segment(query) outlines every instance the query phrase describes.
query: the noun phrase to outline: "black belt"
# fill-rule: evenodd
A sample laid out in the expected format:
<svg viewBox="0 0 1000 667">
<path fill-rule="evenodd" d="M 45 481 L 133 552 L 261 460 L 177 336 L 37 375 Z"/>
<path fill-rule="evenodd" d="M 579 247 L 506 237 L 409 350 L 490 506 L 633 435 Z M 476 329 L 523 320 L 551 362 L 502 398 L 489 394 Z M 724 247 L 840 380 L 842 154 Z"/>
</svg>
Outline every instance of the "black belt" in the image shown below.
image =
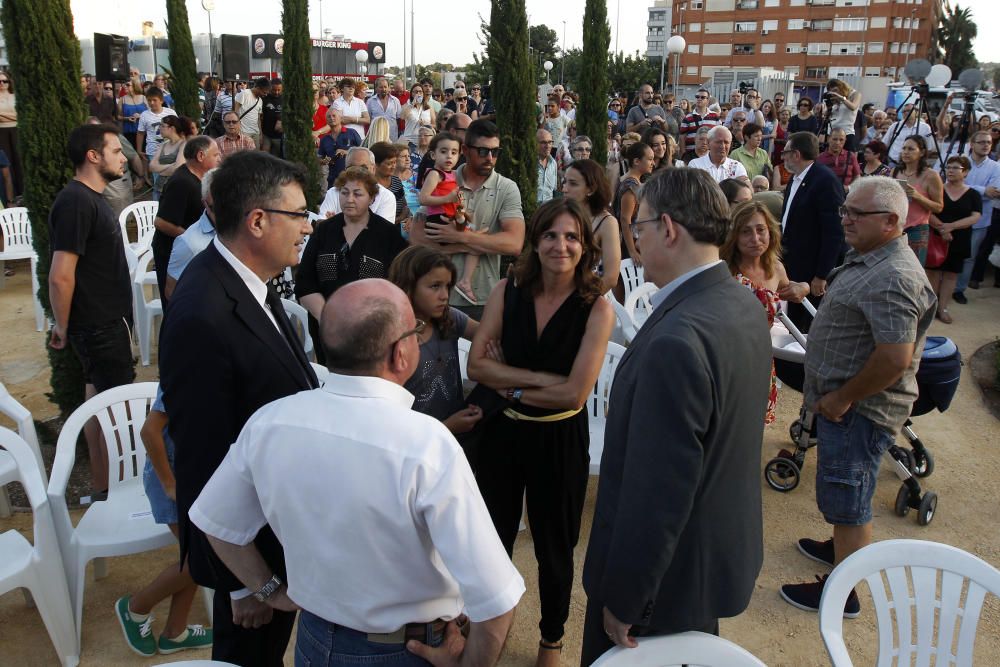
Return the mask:
<svg viewBox="0 0 1000 667">
<path fill-rule="evenodd" d="M 367 633 L 366 637 L 369 642 L 387 644 L 402 644 L 410 640 L 427 641 L 429 637 L 439 635 L 444 632 L 446 621 L 439 619 L 428 623 L 409 623 L 389 633 Z"/>
</svg>

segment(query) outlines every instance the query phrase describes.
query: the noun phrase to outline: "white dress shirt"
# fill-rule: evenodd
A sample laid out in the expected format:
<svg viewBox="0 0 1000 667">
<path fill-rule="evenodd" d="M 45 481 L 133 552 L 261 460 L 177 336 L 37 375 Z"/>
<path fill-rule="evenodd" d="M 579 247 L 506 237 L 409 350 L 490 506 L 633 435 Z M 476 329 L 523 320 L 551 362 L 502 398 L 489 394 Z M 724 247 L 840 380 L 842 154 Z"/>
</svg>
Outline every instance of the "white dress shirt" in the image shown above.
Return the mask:
<svg viewBox="0 0 1000 667">
<path fill-rule="evenodd" d="M 795 175 L 790 185 L 788 198 L 782 218 L 781 223 L 781 230 L 784 231 L 786 226 L 789 212 L 796 193 L 809 169 L 813 166 L 814 162 L 810 162 L 803 170 Z"/>
<path fill-rule="evenodd" d="M 266 301 L 268 287 L 255 273 L 240 260 L 215 236 L 211 241 L 222 256 L 233 268 L 246 285 L 251 294 L 261 307 L 279 332 L 282 332 Z"/>
<path fill-rule="evenodd" d="M 889 126 L 883 137 L 883 142 L 887 144 L 889 158 L 894 163 L 898 163 L 900 160 L 901 151 L 906 139 L 914 135 L 921 135 L 926 141 L 930 149 L 933 146 L 932 141 L 933 131 L 930 126 L 922 121 L 917 122 L 911 126 L 906 126 L 901 119 L 895 122 Z M 895 136 L 895 140 L 891 144 L 887 143 Z"/>
<path fill-rule="evenodd" d="M 392 192 L 378 183 L 378 193 L 370 206 L 371 211 L 387 220 L 391 223 L 395 221 L 396 211 L 396 199 Z M 335 188 L 329 188 L 319 209 L 319 214 L 324 218 L 339 214 L 342 210 L 339 198 L 339 190 Z"/>
<path fill-rule="evenodd" d="M 675 291 L 684 283 L 699 274 L 723 262 L 724 261 L 720 259 L 697 267 L 688 271 L 666 284 L 650 297 L 651 304 L 654 309 L 658 307 Z"/>
<path fill-rule="evenodd" d="M 710 153 L 693 160 L 687 165 L 690 168 L 700 169 L 708 172 L 713 178 L 718 183 L 731 178 L 748 177 L 745 166 L 740 162 L 732 158 L 726 157 L 721 165 L 717 165 L 711 160 Z"/>
<path fill-rule="evenodd" d="M 289 597 L 301 607 L 333 623 L 364 632 L 389 633 L 408 623 L 454 618 L 464 611 L 473 622 L 485 621 L 514 609 L 526 586 L 501 545 L 464 453 L 453 436 L 437 419 L 410 410 L 414 396 L 400 386 L 380 378 L 331 374 L 324 387 L 277 400 L 255 412 L 188 514 L 201 530 L 229 543 L 246 545 L 267 522 L 284 546 Z"/>
</svg>

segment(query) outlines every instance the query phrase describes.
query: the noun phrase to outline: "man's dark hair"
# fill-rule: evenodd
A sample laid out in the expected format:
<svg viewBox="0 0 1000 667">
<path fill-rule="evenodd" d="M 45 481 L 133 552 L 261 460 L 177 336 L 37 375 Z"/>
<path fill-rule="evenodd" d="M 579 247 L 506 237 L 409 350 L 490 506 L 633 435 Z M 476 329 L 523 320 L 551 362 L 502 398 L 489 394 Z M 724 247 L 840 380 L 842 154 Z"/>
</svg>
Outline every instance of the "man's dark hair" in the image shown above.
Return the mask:
<svg viewBox="0 0 1000 667">
<path fill-rule="evenodd" d="M 742 133 L 744 138 L 752 136 L 754 133 L 763 131 L 763 127 L 752 122 L 748 122 L 743 128 Z"/>
<path fill-rule="evenodd" d="M 793 150 L 798 151 L 803 159 L 811 161 L 816 159 L 819 153 L 819 145 L 817 136 L 811 132 L 805 131 L 790 134 L 784 150 Z"/>
<path fill-rule="evenodd" d="M 69 136 L 67 147 L 67 151 L 74 168 L 79 168 L 85 163 L 87 152 L 92 151 L 102 152 L 107 141 L 107 135 L 118 135 L 117 128 L 104 124 L 85 124 L 74 129 Z"/>
<path fill-rule="evenodd" d="M 433 86 L 433 80 L 429 78 L 424 78 L 419 81 L 419 82 L 421 86 L 429 84 L 429 85 Z"/>
<path fill-rule="evenodd" d="M 212 138 L 205 135 L 200 135 L 188 139 L 184 147 L 183 156 L 185 160 L 191 160 L 196 159 L 199 152 L 207 152 L 214 142 Z"/>
<path fill-rule="evenodd" d="M 281 187 L 295 182 L 305 191 L 309 177 L 303 167 L 259 151 L 241 151 L 230 155 L 216 172 L 211 187 L 218 235 L 224 238 L 235 236 L 247 214 L 254 209 L 272 207 L 281 196 Z"/>
<path fill-rule="evenodd" d="M 465 146 L 472 146 L 479 138 L 500 138 L 500 133 L 498 128 L 493 122 L 484 119 L 480 119 L 472 122 L 466 130 L 465 137 Z"/>
<path fill-rule="evenodd" d="M 393 337 L 399 327 L 400 315 L 395 304 L 388 299 L 375 297 L 366 301 L 364 314 L 339 319 L 337 325 L 324 327 L 322 341 L 326 354 L 327 368 L 336 371 L 369 372 L 377 369 L 380 363 L 386 356 L 393 343 Z"/>
<path fill-rule="evenodd" d="M 682 226 L 696 242 L 721 247 L 728 233 L 729 223 L 729 205 L 721 188 L 706 171 L 699 169 L 667 169 L 654 174 L 642 187 L 639 196 L 656 215 L 668 214 L 675 224 Z"/>
<path fill-rule="evenodd" d="M 271 86 L 280 85 L 282 84 L 282 79 L 277 77 L 270 79 L 270 84 Z"/>
<path fill-rule="evenodd" d="M 152 97 L 156 97 L 162 100 L 164 99 L 164 95 L 162 90 L 155 86 L 151 86 L 145 90 L 144 95 L 146 98 Z"/>
<path fill-rule="evenodd" d="M 446 88 L 445 87 L 444 92 L 449 95 L 453 95 L 454 93 L 455 88 Z"/>
<path fill-rule="evenodd" d="M 269 80 L 265 77 L 259 77 L 254 82 L 254 87 L 261 90 L 268 90 L 271 84 Z"/>
</svg>

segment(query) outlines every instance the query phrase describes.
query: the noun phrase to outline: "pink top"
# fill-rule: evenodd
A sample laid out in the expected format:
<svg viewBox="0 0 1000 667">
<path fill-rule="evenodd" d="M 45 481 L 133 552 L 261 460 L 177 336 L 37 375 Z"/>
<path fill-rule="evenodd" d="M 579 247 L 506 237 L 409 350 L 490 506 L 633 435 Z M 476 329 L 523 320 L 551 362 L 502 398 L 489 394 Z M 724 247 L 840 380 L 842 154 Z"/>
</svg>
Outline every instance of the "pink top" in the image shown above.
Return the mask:
<svg viewBox="0 0 1000 667">
<path fill-rule="evenodd" d="M 454 171 L 445 171 L 434 168 L 441 176 L 441 180 L 434 189 L 431 194 L 436 197 L 447 195 L 458 188 Z M 454 218 L 457 212 L 457 208 L 456 203 L 451 202 L 446 204 L 426 207 L 426 214 L 431 215 L 436 214 Z"/>
<path fill-rule="evenodd" d="M 930 211 L 922 205 L 911 199 L 909 205 L 906 221 L 904 229 L 908 229 L 917 226 L 929 224 Z M 928 196 L 926 191 L 916 185 L 910 184 L 921 196 L 926 197 Z"/>
</svg>

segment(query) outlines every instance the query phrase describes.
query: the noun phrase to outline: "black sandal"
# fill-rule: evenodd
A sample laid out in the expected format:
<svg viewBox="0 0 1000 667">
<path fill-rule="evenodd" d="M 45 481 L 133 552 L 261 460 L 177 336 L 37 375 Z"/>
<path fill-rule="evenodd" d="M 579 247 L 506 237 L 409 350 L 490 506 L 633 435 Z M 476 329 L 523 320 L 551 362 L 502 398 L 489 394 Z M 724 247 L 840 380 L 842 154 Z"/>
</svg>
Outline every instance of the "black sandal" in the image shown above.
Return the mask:
<svg viewBox="0 0 1000 667">
<path fill-rule="evenodd" d="M 545 640 L 539 640 L 539 647 L 543 649 L 549 650 L 553 650 L 557 651 L 561 653 L 562 647 L 563 649 L 563 644 L 561 640 L 555 643 L 546 642 Z"/>
</svg>

